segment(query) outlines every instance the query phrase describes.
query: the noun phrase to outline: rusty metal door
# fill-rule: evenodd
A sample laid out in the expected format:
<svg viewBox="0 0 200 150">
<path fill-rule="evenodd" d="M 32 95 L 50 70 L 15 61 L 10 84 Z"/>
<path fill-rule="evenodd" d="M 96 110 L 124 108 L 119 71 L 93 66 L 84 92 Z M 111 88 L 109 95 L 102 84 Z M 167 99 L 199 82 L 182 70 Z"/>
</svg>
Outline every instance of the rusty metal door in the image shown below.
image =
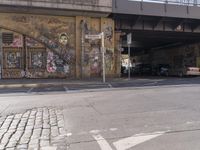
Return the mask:
<svg viewBox="0 0 200 150">
<path fill-rule="evenodd" d="M 26 70 L 26 78 L 44 78 L 44 76 L 46 68 L 46 48 L 40 47 L 42 48 L 27 48 L 26 53 L 26 65 L 27 63 Z"/>
<path fill-rule="evenodd" d="M 46 69 L 46 49 L 44 48 L 21 48 L 7 47 L 3 47 L 3 62 L 2 77 L 5 78 L 43 78 L 44 73 Z"/>
<path fill-rule="evenodd" d="M 2 77 L 5 78 L 21 78 L 21 73 L 24 69 L 24 65 L 23 63 L 24 59 L 23 55 L 24 57 L 23 50 L 24 52 L 23 48 L 4 47 L 3 48 L 3 60 Z"/>
</svg>

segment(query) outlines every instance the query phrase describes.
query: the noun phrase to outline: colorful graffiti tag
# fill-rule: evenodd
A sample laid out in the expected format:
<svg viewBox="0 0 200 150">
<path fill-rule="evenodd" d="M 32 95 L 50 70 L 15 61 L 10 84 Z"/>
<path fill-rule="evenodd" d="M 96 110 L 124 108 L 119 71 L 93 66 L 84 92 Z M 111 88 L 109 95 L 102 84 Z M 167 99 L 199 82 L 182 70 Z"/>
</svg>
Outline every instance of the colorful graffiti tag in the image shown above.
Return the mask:
<svg viewBox="0 0 200 150">
<path fill-rule="evenodd" d="M 21 56 L 19 52 L 8 52 L 7 55 L 7 68 L 20 68 L 21 64 L 21 60 L 20 56 Z"/>
</svg>

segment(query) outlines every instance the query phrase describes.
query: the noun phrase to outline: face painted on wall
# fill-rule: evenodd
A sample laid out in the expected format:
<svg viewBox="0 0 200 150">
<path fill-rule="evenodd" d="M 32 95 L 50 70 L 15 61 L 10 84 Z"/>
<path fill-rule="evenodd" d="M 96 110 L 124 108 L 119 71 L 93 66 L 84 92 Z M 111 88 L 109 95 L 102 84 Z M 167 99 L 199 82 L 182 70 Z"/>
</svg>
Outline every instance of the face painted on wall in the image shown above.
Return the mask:
<svg viewBox="0 0 200 150">
<path fill-rule="evenodd" d="M 63 34 L 60 34 L 59 38 L 59 42 L 64 45 L 66 45 L 68 42 L 68 37 L 66 33 L 61 33 Z"/>
</svg>

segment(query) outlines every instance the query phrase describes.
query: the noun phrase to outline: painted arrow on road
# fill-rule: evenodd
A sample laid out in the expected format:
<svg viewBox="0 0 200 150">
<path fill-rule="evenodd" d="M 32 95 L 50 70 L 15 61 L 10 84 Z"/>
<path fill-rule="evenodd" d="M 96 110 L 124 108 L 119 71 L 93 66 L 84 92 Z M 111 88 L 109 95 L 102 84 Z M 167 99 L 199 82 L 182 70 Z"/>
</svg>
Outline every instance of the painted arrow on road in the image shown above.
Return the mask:
<svg viewBox="0 0 200 150">
<path fill-rule="evenodd" d="M 145 142 L 160 136 L 164 134 L 166 132 L 154 132 L 156 133 L 142 134 L 137 134 L 133 136 L 119 140 L 113 143 L 113 144 L 117 150 L 126 150 L 137 145 Z M 99 134 L 97 135 L 93 135 L 94 139 L 96 140 L 99 145 L 100 146 L 101 150 L 112 150 L 112 148 L 106 140 Z"/>
</svg>

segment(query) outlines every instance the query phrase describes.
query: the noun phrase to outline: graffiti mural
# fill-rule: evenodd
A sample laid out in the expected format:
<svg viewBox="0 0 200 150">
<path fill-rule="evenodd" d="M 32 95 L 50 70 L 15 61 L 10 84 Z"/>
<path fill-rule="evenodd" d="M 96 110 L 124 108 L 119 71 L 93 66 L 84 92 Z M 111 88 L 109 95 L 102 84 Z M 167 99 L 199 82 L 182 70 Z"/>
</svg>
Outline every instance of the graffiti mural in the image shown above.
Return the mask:
<svg viewBox="0 0 200 150">
<path fill-rule="evenodd" d="M 52 78 L 79 77 L 83 70 L 83 77 L 89 77 L 95 75 L 101 75 L 102 70 L 101 49 L 101 44 L 100 40 L 88 40 L 84 39 L 84 34 L 97 34 L 103 32 L 105 33 L 105 42 L 106 52 L 105 56 L 107 69 L 106 70 L 106 74 L 112 74 L 114 69 L 114 23 L 112 19 L 106 18 L 96 18 L 80 16 L 69 17 L 63 16 L 48 16 L 42 15 L 24 14 L 4 13 L 0 13 L 1 20 L 0 25 L 3 28 L 9 29 L 15 31 L 10 41 L 3 43 L 3 47 L 11 47 L 15 48 L 20 47 L 23 49 L 21 65 L 24 68 L 21 68 L 19 76 L 24 77 L 35 78 L 39 77 L 43 78 L 54 77 Z M 39 52 L 39 48 L 43 48 L 46 50 Z M 81 45 L 83 40 L 85 44 Z M 31 52 L 28 50 L 33 49 Z"/>
<path fill-rule="evenodd" d="M 46 67 L 48 72 L 51 73 L 57 73 L 61 72 L 65 74 L 69 74 L 70 72 L 70 67 L 74 65 L 71 64 L 73 63 L 72 60 L 74 59 L 72 53 L 71 56 L 69 52 L 65 54 L 64 53 L 63 59 L 64 57 L 64 60 L 60 58 L 57 54 L 55 54 L 51 51 L 49 50 L 47 54 L 47 67 Z"/>
<path fill-rule="evenodd" d="M 15 33 L 8 32 L 7 30 L 4 30 L 2 34 L 4 40 L 3 41 L 3 47 L 23 47 L 23 36 L 19 34 Z"/>
<path fill-rule="evenodd" d="M 102 63 L 101 58 L 100 48 L 98 47 L 93 47 L 91 51 L 91 64 L 90 62 L 91 74 L 94 75 L 100 75 L 101 71 L 101 61 Z"/>
<path fill-rule="evenodd" d="M 107 26 L 104 30 L 105 39 L 112 43 L 113 34 L 113 30 L 112 26 Z"/>
<path fill-rule="evenodd" d="M 105 54 L 105 58 L 106 70 L 108 73 L 112 71 L 114 68 L 114 55 L 112 50 L 107 49 Z"/>
<path fill-rule="evenodd" d="M 32 38 L 28 37 L 26 37 L 26 46 L 29 47 L 33 47 L 31 48 L 36 47 L 44 47 L 44 45 L 37 41 Z"/>
<path fill-rule="evenodd" d="M 22 64 L 22 60 L 23 62 L 22 55 L 22 48 L 7 47 L 3 47 L 2 49 L 3 55 L 3 59 L 4 57 L 2 64 L 3 62 L 2 74 L 2 78 L 19 78 L 22 76 L 20 75 Z"/>
<path fill-rule="evenodd" d="M 43 57 L 43 56 L 42 52 L 35 52 L 31 53 L 31 64 L 32 68 L 44 68 Z"/>
<path fill-rule="evenodd" d="M 2 73 L 2 77 L 5 78 L 21 78 L 22 76 L 21 77 L 21 72 L 17 70 L 12 69 L 14 70 L 10 71 L 12 70 L 3 70 Z"/>
<path fill-rule="evenodd" d="M 57 67 L 56 66 L 55 61 L 55 57 L 53 53 L 54 52 L 50 52 L 50 50 L 47 55 L 47 70 L 49 73 L 53 73 L 56 72 Z"/>
<path fill-rule="evenodd" d="M 110 74 L 112 75 L 114 71 L 114 60 L 115 62 L 114 57 L 114 24 L 112 20 L 111 19 L 107 19 L 103 18 L 102 19 L 101 26 L 102 24 L 101 28 L 104 33 L 105 37 L 104 36 L 105 40 L 105 45 L 106 49 L 105 58 L 106 68 L 106 72 L 109 76 Z"/>
<path fill-rule="evenodd" d="M 46 68 L 46 72 L 42 73 L 46 77 L 50 76 L 57 77 L 74 77 L 75 75 L 75 32 L 75 17 L 63 17 L 53 16 L 35 15 L 13 14 L 6 15 L 0 14 L 0 17 L 4 19 L 4 24 L 8 24 L 8 28 L 13 29 L 16 31 L 23 32 L 23 35 L 27 35 L 26 36 L 25 41 L 26 45 L 25 46 L 29 48 L 33 48 L 46 47 L 47 51 L 46 51 L 46 60 L 44 64 L 42 61 L 43 54 L 38 53 L 31 53 L 30 58 L 29 65 L 36 69 L 42 68 Z M 13 47 L 19 47 L 17 46 L 23 47 L 23 37 L 19 39 L 15 35 L 13 39 Z M 51 58 L 49 52 L 53 52 L 53 59 L 47 59 L 47 58 Z M 16 24 L 19 26 L 16 28 Z M 11 46 L 8 43 L 7 46 Z M 20 40 L 22 43 L 19 43 Z M 0 25 L 2 25 L 0 21 Z M 36 71 L 39 72 L 41 71 Z"/>
<path fill-rule="evenodd" d="M 21 64 L 21 60 L 20 56 L 21 58 L 20 52 L 8 52 L 7 55 L 6 60 L 7 58 L 7 63 L 6 64 L 7 68 L 20 68 Z"/>
<path fill-rule="evenodd" d="M 92 19 L 85 18 L 80 21 L 80 26 L 81 32 L 83 36 L 86 34 L 98 34 L 102 32 L 104 32 L 105 43 L 106 51 L 105 56 L 106 70 L 106 74 L 113 74 L 114 70 L 114 66 L 115 62 L 114 57 L 114 27 L 113 20 L 109 19 Z M 84 53 L 84 66 L 81 67 L 83 67 L 84 75 L 92 77 L 95 76 L 101 76 L 102 68 L 102 59 L 101 54 L 102 56 L 101 49 L 101 40 L 85 39 L 84 42 L 83 55 Z"/>
<path fill-rule="evenodd" d="M 63 34 L 60 34 L 59 38 L 59 42 L 63 45 L 67 45 L 68 44 L 69 36 L 65 33 L 61 33 Z"/>
</svg>

